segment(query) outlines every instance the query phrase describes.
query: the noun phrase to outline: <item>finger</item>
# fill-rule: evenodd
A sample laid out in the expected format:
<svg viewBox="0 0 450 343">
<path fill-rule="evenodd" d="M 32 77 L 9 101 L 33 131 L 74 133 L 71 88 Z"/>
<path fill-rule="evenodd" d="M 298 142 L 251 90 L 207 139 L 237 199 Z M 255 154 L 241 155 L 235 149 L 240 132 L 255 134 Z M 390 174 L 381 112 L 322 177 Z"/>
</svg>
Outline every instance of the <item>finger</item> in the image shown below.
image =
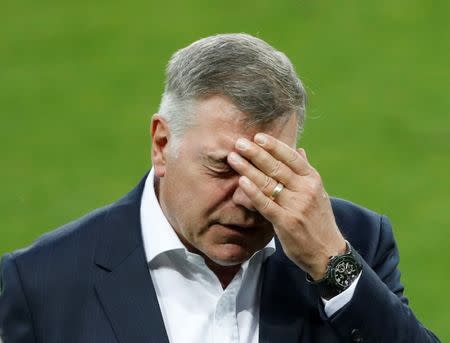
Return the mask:
<svg viewBox="0 0 450 343">
<path fill-rule="evenodd" d="M 284 163 L 277 159 L 261 147 L 254 143 L 244 138 L 239 138 L 236 143 L 236 149 L 238 150 L 239 154 L 243 156 L 264 174 L 273 179 L 284 184 L 288 188 L 294 190 L 298 188 L 299 181 L 298 176 L 291 168 L 287 167 Z"/>
<path fill-rule="evenodd" d="M 294 149 L 283 142 L 269 135 L 261 133 L 257 133 L 254 138 L 255 143 L 262 147 L 268 152 L 276 159 L 282 162 L 296 173 L 300 175 L 307 175 L 311 171 L 311 167 L 308 162 L 305 154 L 304 156 Z"/>
<path fill-rule="evenodd" d="M 277 203 L 273 201 L 268 197 L 253 183 L 245 176 L 241 176 L 239 180 L 239 185 L 244 192 L 250 200 L 257 211 L 273 224 L 276 227 L 280 219 L 283 214 L 283 210 Z"/>
<path fill-rule="evenodd" d="M 238 173 L 243 176 L 245 176 L 253 182 L 266 196 L 270 196 L 278 182 L 272 178 L 265 174 L 254 166 L 248 161 L 237 153 L 235 152 L 230 152 L 227 157 L 227 161 L 232 168 Z"/>
<path fill-rule="evenodd" d="M 250 211 L 255 212 L 256 210 L 251 201 L 240 187 L 237 187 L 237 188 L 233 194 L 232 198 L 234 203 L 241 206 L 245 207 L 246 209 Z"/>
<path fill-rule="evenodd" d="M 298 148 L 297 151 L 305 160 L 309 163 L 309 162 L 307 158 L 306 151 L 302 148 Z"/>
</svg>

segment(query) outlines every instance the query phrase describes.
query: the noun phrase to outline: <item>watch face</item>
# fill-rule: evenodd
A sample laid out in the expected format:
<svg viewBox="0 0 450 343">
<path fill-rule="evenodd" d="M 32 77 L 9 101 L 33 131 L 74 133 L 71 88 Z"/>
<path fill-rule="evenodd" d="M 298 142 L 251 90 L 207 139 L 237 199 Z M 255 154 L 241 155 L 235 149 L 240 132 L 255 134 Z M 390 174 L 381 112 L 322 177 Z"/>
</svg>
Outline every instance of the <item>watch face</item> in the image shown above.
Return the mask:
<svg viewBox="0 0 450 343">
<path fill-rule="evenodd" d="M 357 263 L 352 256 L 343 256 L 335 263 L 333 270 L 333 274 L 332 278 L 336 284 L 344 289 L 348 288 L 350 284 L 358 275 L 360 271 L 360 267 Z"/>
</svg>

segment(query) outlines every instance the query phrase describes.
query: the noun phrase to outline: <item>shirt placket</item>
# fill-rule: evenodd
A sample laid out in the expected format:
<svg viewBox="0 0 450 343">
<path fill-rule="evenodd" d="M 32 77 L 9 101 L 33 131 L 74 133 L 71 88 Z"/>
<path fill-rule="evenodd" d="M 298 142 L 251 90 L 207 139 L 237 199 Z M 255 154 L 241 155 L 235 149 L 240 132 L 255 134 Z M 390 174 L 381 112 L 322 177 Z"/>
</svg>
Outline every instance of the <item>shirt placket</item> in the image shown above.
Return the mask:
<svg viewBox="0 0 450 343">
<path fill-rule="evenodd" d="M 239 334 L 236 310 L 237 295 L 242 276 L 242 271 L 241 269 L 219 298 L 216 307 L 214 315 L 213 332 L 213 343 L 239 343 Z"/>
</svg>

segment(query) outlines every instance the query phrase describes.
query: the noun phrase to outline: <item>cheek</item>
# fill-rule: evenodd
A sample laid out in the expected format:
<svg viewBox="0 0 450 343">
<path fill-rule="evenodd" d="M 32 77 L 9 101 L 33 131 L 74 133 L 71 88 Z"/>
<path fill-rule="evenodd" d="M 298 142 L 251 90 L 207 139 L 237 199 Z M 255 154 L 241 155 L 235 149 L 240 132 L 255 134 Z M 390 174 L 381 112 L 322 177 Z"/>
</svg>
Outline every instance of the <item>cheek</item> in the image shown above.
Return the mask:
<svg viewBox="0 0 450 343">
<path fill-rule="evenodd" d="M 210 175 L 200 168 L 194 168 L 189 170 L 185 169 L 178 172 L 182 176 L 177 178 L 177 187 L 178 191 L 174 189 L 176 197 L 183 200 L 187 209 L 204 212 L 209 212 L 218 207 L 225 201 L 227 200 L 229 194 L 233 195 L 231 191 L 232 186 L 230 180 L 217 178 Z"/>
<path fill-rule="evenodd" d="M 227 185 L 224 180 L 214 179 L 207 177 L 199 177 L 197 173 L 186 186 L 186 195 L 184 200 L 188 206 L 186 206 L 186 211 L 192 211 L 198 215 L 202 216 L 206 219 L 212 216 L 214 217 L 217 211 L 221 209 L 227 201 L 228 198 Z"/>
<path fill-rule="evenodd" d="M 170 187 L 171 203 L 176 205 L 178 215 L 182 216 L 185 225 L 193 226 L 194 225 L 205 225 L 208 221 L 209 217 L 221 206 L 227 197 L 226 186 L 225 180 L 215 179 L 197 170 L 191 169 L 179 169 L 167 175 L 168 187 Z"/>
</svg>

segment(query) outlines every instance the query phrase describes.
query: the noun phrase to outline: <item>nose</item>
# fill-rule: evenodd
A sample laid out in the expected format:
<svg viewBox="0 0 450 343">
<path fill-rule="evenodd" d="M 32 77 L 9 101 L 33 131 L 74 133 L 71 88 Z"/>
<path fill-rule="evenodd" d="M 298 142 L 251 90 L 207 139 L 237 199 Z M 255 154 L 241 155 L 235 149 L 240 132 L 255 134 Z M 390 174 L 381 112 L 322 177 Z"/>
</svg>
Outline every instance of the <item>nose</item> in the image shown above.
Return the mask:
<svg viewBox="0 0 450 343">
<path fill-rule="evenodd" d="M 256 211 L 255 207 L 253 206 L 251 201 L 244 192 L 239 186 L 237 186 L 234 192 L 232 197 L 232 201 L 237 205 L 243 206 L 244 207 L 251 211 Z"/>
</svg>

